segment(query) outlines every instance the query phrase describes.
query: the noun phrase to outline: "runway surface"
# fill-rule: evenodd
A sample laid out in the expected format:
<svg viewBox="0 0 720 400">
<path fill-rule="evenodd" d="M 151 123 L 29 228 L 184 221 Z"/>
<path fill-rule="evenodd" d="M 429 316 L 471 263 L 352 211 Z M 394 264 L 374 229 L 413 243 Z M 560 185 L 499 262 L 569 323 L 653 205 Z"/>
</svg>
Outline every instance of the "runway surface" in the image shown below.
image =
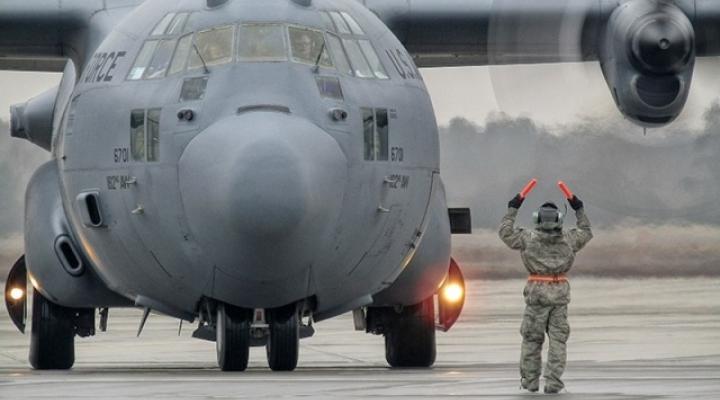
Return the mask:
<svg viewBox="0 0 720 400">
<path fill-rule="evenodd" d="M 267 367 L 264 348 L 252 348 L 250 369 L 243 373 L 223 373 L 216 368 L 214 343 L 189 338 L 192 328 L 186 323 L 181 336 L 177 337 L 178 321 L 152 314 L 141 338 L 134 337 L 141 314 L 138 310 L 110 310 L 109 331 L 88 339 L 76 339 L 76 363 L 73 370 L 63 372 L 31 371 L 26 363 L 29 337 L 15 331 L 3 307 L 0 319 L 0 398 L 7 399 L 135 399 L 158 398 L 172 399 L 287 398 L 446 398 L 517 399 L 543 395 L 523 393 L 518 389 L 519 327 L 523 304 L 521 297 L 522 281 L 475 281 L 470 283 L 466 309 L 459 323 L 450 333 L 438 333 L 438 360 L 433 369 L 392 370 L 386 367 L 382 338 L 354 331 L 349 315 L 316 324 L 317 336 L 302 341 L 299 368 L 293 373 L 273 373 Z M 566 399 L 720 399 L 720 279 L 652 280 L 599 280 L 579 279 L 573 281 L 573 301 L 570 307 L 571 335 L 569 345 L 569 362 L 565 377 L 568 393 L 560 395 Z"/>
</svg>

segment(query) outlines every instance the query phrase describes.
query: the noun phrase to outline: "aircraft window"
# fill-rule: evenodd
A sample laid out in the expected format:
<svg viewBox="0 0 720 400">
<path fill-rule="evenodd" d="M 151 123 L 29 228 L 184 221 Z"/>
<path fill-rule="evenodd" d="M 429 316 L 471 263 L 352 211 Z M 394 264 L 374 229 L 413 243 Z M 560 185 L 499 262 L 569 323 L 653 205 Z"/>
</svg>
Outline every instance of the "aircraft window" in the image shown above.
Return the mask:
<svg viewBox="0 0 720 400">
<path fill-rule="evenodd" d="M 357 41 L 349 39 L 342 39 L 343 43 L 349 57 L 355 73 L 355 75 L 361 78 L 371 78 L 374 76 L 372 71 L 361 51 Z"/>
<path fill-rule="evenodd" d="M 147 66 L 150 62 L 152 56 L 157 46 L 159 41 L 155 40 L 145 42 L 136 59 L 135 63 L 131 69 L 127 79 L 131 80 L 136 80 L 141 79 L 144 73 Z"/>
<path fill-rule="evenodd" d="M 326 29 L 330 32 L 336 32 L 336 29 L 332 20 L 330 16 L 327 12 L 323 11 L 320 14 L 321 18 Z"/>
<path fill-rule="evenodd" d="M 287 54 L 285 42 L 284 27 L 279 24 L 242 24 L 239 29 L 239 48 L 238 57 L 240 61 L 283 61 L 287 60 Z"/>
<path fill-rule="evenodd" d="M 353 75 L 353 71 L 350 65 L 349 61 L 341 43 L 339 38 L 332 34 L 328 34 L 327 43 L 336 65 L 338 70 L 349 75 Z"/>
<path fill-rule="evenodd" d="M 179 34 L 182 32 L 189 15 L 188 13 L 179 13 L 174 17 L 172 21 L 169 25 L 166 31 L 166 34 L 173 35 Z"/>
<path fill-rule="evenodd" d="M 371 44 L 369 40 L 359 40 L 358 42 L 376 77 L 380 79 L 390 79 L 383 65 L 374 49 Z"/>
<path fill-rule="evenodd" d="M 159 161 L 160 139 L 160 123 L 161 109 L 149 109 L 147 113 L 147 161 Z"/>
<path fill-rule="evenodd" d="M 306 28 L 293 27 L 289 27 L 290 42 L 292 50 L 293 61 L 303 63 L 314 65 L 319 61 L 319 65 L 325 67 L 333 67 L 332 61 L 326 48 L 323 33 L 319 31 Z"/>
<path fill-rule="evenodd" d="M 234 26 L 225 26 L 209 30 L 198 32 L 195 37 L 195 45 L 198 51 L 191 51 L 190 59 L 188 69 L 195 69 L 203 67 L 203 60 L 207 66 L 219 65 L 231 62 L 233 57 Z"/>
<path fill-rule="evenodd" d="M 368 161 L 374 160 L 374 130 L 375 124 L 374 117 L 374 113 L 373 109 L 369 108 L 361 108 L 362 115 L 364 138 L 364 159 Z"/>
<path fill-rule="evenodd" d="M 389 153 L 388 139 L 389 133 L 389 122 L 387 109 L 376 109 L 376 128 L 374 144 L 375 159 L 379 161 L 387 161 Z"/>
<path fill-rule="evenodd" d="M 179 41 L 168 72 L 168 75 L 171 75 L 180 72 L 184 70 L 189 56 L 191 51 L 192 41 L 193 37 L 192 33 L 182 37 Z"/>
<path fill-rule="evenodd" d="M 351 32 L 345 21 L 343 19 L 339 12 L 332 11 L 330 14 L 336 26 L 339 33 L 344 34 L 350 34 Z"/>
<path fill-rule="evenodd" d="M 77 96 L 71 101 L 70 106 L 67 111 L 65 122 L 65 126 L 64 133 L 65 136 L 69 136 L 73 134 L 74 127 L 75 121 L 75 112 L 76 106 L 79 96 Z"/>
<path fill-rule="evenodd" d="M 345 12 L 341 12 L 342 15 L 352 31 L 353 34 L 358 35 L 364 35 L 364 32 L 360 26 L 357 22 L 352 16 Z"/>
<path fill-rule="evenodd" d="M 184 79 L 183 83 L 180 96 L 180 102 L 200 100 L 204 98 L 205 91 L 207 86 L 208 78 L 206 77 L 196 77 L 192 78 Z"/>
<path fill-rule="evenodd" d="M 167 13 L 163 18 L 156 26 L 152 32 L 151 36 L 154 36 L 163 35 L 166 31 L 171 22 L 175 16 L 175 13 Z"/>
<path fill-rule="evenodd" d="M 389 153 L 389 122 L 387 109 L 379 109 L 375 110 L 368 108 L 362 108 L 361 110 L 363 117 L 364 145 L 364 159 L 370 161 L 387 161 Z"/>
<path fill-rule="evenodd" d="M 144 71 L 143 79 L 155 79 L 164 77 L 174 50 L 176 42 L 175 40 L 162 40 L 157 44 L 152 60 Z"/>
<path fill-rule="evenodd" d="M 317 85 L 320 92 L 323 97 L 339 100 L 343 100 L 343 94 L 340 82 L 337 77 L 333 77 L 317 76 L 316 81 Z"/>
<path fill-rule="evenodd" d="M 136 161 L 144 161 L 145 157 L 145 114 L 144 110 L 132 110 L 130 121 L 130 133 L 131 151 L 132 159 Z"/>
</svg>

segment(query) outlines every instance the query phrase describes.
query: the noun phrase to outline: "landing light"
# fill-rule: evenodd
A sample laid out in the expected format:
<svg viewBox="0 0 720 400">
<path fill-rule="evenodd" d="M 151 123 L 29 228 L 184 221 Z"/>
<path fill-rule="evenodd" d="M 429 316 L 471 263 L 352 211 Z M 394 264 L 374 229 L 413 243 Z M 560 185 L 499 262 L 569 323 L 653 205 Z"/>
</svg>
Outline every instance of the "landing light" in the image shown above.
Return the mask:
<svg viewBox="0 0 720 400">
<path fill-rule="evenodd" d="M 454 303 L 459 301 L 463 298 L 464 292 L 464 288 L 459 284 L 455 283 L 451 283 L 444 286 L 442 290 L 442 295 L 445 300 L 449 302 Z"/>
<path fill-rule="evenodd" d="M 16 301 L 22 299 L 25 295 L 25 290 L 24 290 L 20 288 L 12 288 L 10 292 L 10 296 L 12 299 Z"/>
</svg>

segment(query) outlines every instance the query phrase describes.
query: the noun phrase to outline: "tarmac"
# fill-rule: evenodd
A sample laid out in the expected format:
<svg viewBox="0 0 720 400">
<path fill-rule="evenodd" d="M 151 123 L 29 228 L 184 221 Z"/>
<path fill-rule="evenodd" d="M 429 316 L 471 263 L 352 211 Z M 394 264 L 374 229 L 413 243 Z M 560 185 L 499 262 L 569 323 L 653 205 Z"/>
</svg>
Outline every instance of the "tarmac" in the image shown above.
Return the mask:
<svg viewBox="0 0 720 400">
<path fill-rule="evenodd" d="M 354 331 L 350 314 L 316 324 L 316 336 L 301 342 L 299 367 L 295 372 L 277 373 L 268 370 L 264 348 L 252 348 L 249 371 L 238 373 L 223 373 L 216 367 L 214 343 L 189 338 L 194 327 L 186 323 L 178 337 L 178 320 L 152 314 L 140 339 L 135 336 L 142 313 L 138 310 L 110 310 L 108 331 L 87 339 L 76 339 L 76 365 L 71 371 L 32 371 L 27 362 L 29 337 L 16 331 L 3 308 L 0 312 L 0 399 L 146 399 L 315 398 L 319 399 L 448 398 L 515 399 L 549 395 L 524 393 L 519 388 L 518 367 L 523 280 L 469 281 L 467 303 L 459 323 L 448 333 L 438 333 L 438 359 L 432 369 L 389 369 L 385 363 L 383 338 Z M 566 399 L 720 399 L 720 279 L 622 280 L 573 279 L 573 300 L 570 306 L 571 337 L 568 344 L 569 359 L 565 380 L 567 392 L 557 396 Z"/>
</svg>

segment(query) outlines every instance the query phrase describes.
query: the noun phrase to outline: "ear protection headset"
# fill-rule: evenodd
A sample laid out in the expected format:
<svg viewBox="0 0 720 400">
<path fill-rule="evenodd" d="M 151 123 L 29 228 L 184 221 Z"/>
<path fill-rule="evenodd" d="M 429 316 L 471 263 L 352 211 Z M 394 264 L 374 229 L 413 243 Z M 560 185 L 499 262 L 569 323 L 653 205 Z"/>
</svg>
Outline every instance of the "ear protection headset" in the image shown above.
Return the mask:
<svg viewBox="0 0 720 400">
<path fill-rule="evenodd" d="M 554 203 L 549 202 L 542 205 L 537 211 L 533 212 L 533 222 L 538 225 L 544 223 L 556 223 L 562 226 L 564 218 L 564 214 L 560 212 L 558 208 Z"/>
</svg>

